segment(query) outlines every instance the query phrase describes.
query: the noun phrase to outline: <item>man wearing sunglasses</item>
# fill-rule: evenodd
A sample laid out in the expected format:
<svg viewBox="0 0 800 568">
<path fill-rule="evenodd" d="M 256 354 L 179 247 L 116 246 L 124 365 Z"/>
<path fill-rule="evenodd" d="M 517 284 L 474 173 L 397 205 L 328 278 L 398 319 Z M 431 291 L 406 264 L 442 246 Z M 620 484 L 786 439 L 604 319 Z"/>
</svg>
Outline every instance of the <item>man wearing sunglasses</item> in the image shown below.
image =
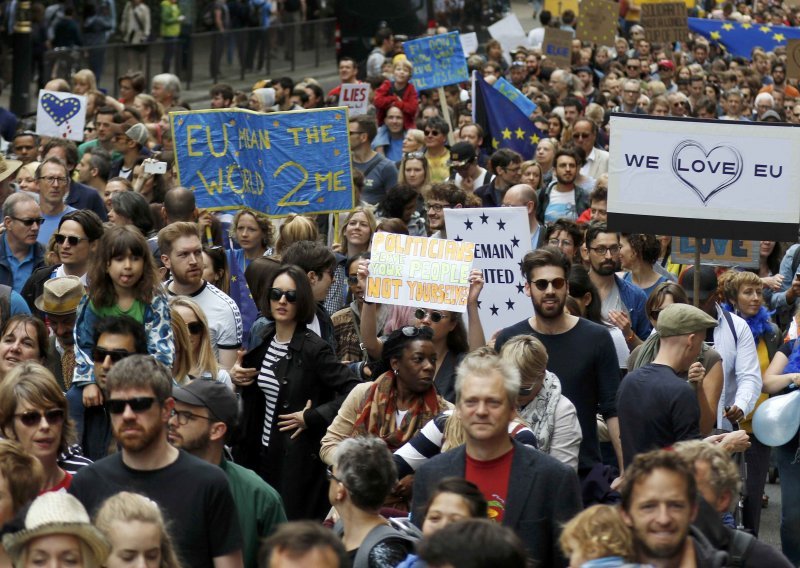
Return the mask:
<svg viewBox="0 0 800 568">
<path fill-rule="evenodd" d="M 575 145 L 583 150 L 586 155 L 586 162 L 580 170 L 581 175 L 587 176 L 595 180 L 599 179 L 600 176 L 608 172 L 608 168 L 609 152 L 596 147 L 598 128 L 594 122 L 587 118 L 578 118 L 573 126 L 572 138 Z"/>
<path fill-rule="evenodd" d="M 170 445 L 167 437 L 168 425 L 175 403 L 172 393 L 172 375 L 170 370 L 151 356 L 131 355 L 116 363 L 106 377 L 106 409 L 109 414 L 114 437 L 121 450 L 82 469 L 74 478 L 69 490 L 93 516 L 107 498 L 121 491 L 137 492 L 156 502 L 171 522 L 171 532 L 177 553 L 185 566 L 195 568 L 239 568 L 243 566 L 241 533 L 235 504 L 227 478 L 221 469 Z"/>
<path fill-rule="evenodd" d="M 478 164 L 478 154 L 476 148 L 472 143 L 466 141 L 462 141 L 457 143 L 451 148 L 449 165 L 454 173 L 448 180 L 453 182 L 456 186 L 470 192 L 477 188 L 490 183 L 493 178 L 492 174 Z"/>
<path fill-rule="evenodd" d="M 0 283 L 10 287 L 16 292 L 20 293 L 34 270 L 44 265 L 44 248 L 36 241 L 43 221 L 40 207 L 32 197 L 23 193 L 15 193 L 8 197 L 3 204 L 3 212 L 5 232 L 0 239 Z"/>
</svg>

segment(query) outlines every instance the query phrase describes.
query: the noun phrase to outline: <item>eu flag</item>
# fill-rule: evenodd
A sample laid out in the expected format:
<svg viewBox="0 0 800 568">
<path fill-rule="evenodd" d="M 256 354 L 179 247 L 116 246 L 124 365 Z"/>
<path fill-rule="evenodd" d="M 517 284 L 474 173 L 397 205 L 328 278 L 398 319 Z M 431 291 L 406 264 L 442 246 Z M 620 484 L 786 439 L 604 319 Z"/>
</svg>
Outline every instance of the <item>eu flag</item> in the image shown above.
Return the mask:
<svg viewBox="0 0 800 568">
<path fill-rule="evenodd" d="M 487 151 L 491 153 L 501 148 L 508 148 L 521 154 L 525 160 L 533 159 L 539 140 L 545 136 L 516 105 L 504 95 L 490 86 L 479 73 L 475 73 L 473 105 L 473 119 L 476 124 L 480 124 L 486 133 L 484 140 Z"/>
<path fill-rule="evenodd" d="M 750 59 L 754 48 L 760 47 L 766 51 L 772 51 L 778 47 L 786 45 L 789 39 L 800 39 L 800 28 L 794 28 L 782 26 L 771 26 L 755 23 L 742 23 L 731 21 L 713 20 L 697 18 L 688 18 L 688 26 L 691 32 L 700 34 L 709 39 L 723 45 L 731 55 Z"/>
<path fill-rule="evenodd" d="M 230 288 L 229 295 L 239 307 L 243 325 L 243 341 L 242 345 L 246 347 L 249 343 L 249 338 L 250 330 L 258 317 L 258 309 L 250 291 L 240 262 L 230 262 Z M 233 255 L 227 255 L 230 261 Z"/>
</svg>

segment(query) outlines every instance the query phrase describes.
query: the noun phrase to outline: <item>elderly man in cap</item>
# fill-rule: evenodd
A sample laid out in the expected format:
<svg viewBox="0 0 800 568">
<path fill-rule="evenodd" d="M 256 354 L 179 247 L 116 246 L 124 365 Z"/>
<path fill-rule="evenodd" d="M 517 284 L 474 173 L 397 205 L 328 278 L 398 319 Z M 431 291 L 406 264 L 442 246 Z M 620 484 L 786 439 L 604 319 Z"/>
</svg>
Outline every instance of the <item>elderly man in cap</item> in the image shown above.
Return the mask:
<svg viewBox="0 0 800 568">
<path fill-rule="evenodd" d="M 51 331 L 49 356 L 46 362 L 46 366 L 53 374 L 64 392 L 69 390 L 75 365 L 74 344 L 74 336 L 73 331 L 75 323 L 77 306 L 85 293 L 85 289 L 80 278 L 73 276 L 66 276 L 49 279 L 43 284 L 43 293 L 35 299 L 35 305 L 46 317 L 46 321 Z"/>
<path fill-rule="evenodd" d="M 172 388 L 175 405 L 170 418 L 168 439 L 172 445 L 214 465 L 219 465 L 227 476 L 237 509 L 244 543 L 243 555 L 245 568 L 256 568 L 259 541 L 272 533 L 278 524 L 286 522 L 286 516 L 279 493 L 254 472 L 227 460 L 223 455 L 225 442 L 231 437 L 238 420 L 238 402 L 232 390 L 226 384 L 204 379 L 197 379 L 183 386 Z"/>
<path fill-rule="evenodd" d="M 470 192 L 477 188 L 489 183 L 493 176 L 485 169 L 480 166 L 478 162 L 478 153 L 476 147 L 471 143 L 467 141 L 462 141 L 453 145 L 450 151 L 450 159 L 449 164 L 454 173 L 448 181 L 452 181 L 456 186 Z"/>
</svg>

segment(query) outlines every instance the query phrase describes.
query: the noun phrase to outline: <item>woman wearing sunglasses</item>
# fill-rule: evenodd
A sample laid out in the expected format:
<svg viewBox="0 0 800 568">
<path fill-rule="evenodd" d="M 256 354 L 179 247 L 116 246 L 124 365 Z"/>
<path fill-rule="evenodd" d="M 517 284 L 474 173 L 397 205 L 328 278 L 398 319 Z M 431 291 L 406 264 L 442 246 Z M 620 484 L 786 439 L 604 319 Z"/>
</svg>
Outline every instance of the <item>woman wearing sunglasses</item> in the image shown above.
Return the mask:
<svg viewBox="0 0 800 568">
<path fill-rule="evenodd" d="M 26 452 L 38 459 L 44 470 L 44 482 L 42 492 L 65 490 L 69 487 L 73 474 L 84 465 L 90 462 L 84 458 L 80 465 L 74 462 L 70 468 L 59 462 L 59 455 L 66 452 L 74 453 L 75 447 L 68 447 L 75 435 L 72 423 L 67 420 L 67 402 L 53 375 L 42 365 L 32 362 L 26 362 L 19 365 L 0 382 L 0 430 L 4 437 L 18 442 Z"/>
<path fill-rule="evenodd" d="M 305 519 L 322 519 L 329 508 L 324 466 L 317 456 L 321 439 L 328 425 L 334 418 L 345 395 L 358 384 L 358 380 L 339 362 L 330 346 L 306 326 L 314 320 L 315 302 L 308 277 L 298 266 L 284 265 L 277 270 L 262 301 L 261 313 L 273 320 L 266 329 L 261 343 L 245 355 L 241 351 L 239 359 L 231 370 L 232 381 L 241 391 L 243 412 L 240 443 L 235 446 L 234 453 L 237 463 L 256 471 L 282 495 L 288 520 Z"/>
<path fill-rule="evenodd" d="M 320 455 L 325 463 L 332 465 L 337 446 L 346 438 L 368 435 L 379 437 L 385 442 L 391 451 L 395 451 L 414 436 L 431 420 L 444 410 L 453 407 L 439 395 L 433 385 L 437 358 L 433 340 L 434 332 L 428 327 L 406 326 L 391 333 L 384 344 L 381 360 L 375 370 L 377 378 L 374 382 L 359 384 L 350 392 L 321 442 Z M 386 505 L 403 510 L 408 510 L 410 491 L 413 481 L 412 475 L 401 480 Z"/>
<path fill-rule="evenodd" d="M 189 374 L 192 379 L 202 378 L 210 379 L 232 385 L 230 376 L 226 370 L 220 367 L 215 357 L 211 343 L 208 322 L 204 313 L 197 303 L 185 296 L 175 296 L 170 299 L 170 306 L 178 313 L 185 325 L 189 338 L 189 352 L 191 365 Z"/>
</svg>

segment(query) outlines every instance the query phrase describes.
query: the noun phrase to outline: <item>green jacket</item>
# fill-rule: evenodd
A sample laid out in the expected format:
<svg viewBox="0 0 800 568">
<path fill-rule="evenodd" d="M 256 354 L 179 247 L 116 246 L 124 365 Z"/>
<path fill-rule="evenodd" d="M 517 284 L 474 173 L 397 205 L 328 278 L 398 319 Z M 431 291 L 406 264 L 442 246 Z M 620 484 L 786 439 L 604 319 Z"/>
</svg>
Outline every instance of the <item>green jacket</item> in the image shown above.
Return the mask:
<svg viewBox="0 0 800 568">
<path fill-rule="evenodd" d="M 181 24 L 179 18 L 181 14 L 180 8 L 178 4 L 174 4 L 169 0 L 162 0 L 161 5 L 161 36 L 164 38 L 174 38 L 180 36 Z"/>
</svg>

